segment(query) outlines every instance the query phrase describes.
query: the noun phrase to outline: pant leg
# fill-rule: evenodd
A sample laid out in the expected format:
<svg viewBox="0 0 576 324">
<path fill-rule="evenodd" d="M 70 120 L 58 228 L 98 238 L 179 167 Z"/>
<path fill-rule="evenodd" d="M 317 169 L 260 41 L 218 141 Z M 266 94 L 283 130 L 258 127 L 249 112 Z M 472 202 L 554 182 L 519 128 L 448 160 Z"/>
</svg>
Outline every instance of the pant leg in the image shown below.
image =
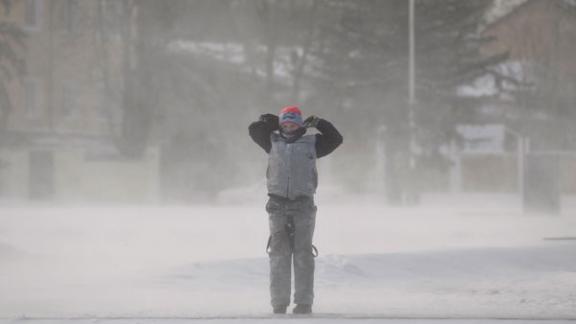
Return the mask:
<svg viewBox="0 0 576 324">
<path fill-rule="evenodd" d="M 306 200 L 300 204 L 298 212 L 294 214 L 295 231 L 294 246 L 294 265 L 295 287 L 294 302 L 297 304 L 313 304 L 314 294 L 314 278 L 315 262 L 312 247 L 313 235 L 315 226 L 316 208 L 312 200 Z"/>
<path fill-rule="evenodd" d="M 270 286 L 271 302 L 272 306 L 286 305 L 290 305 L 291 283 L 292 253 L 288 235 L 285 229 L 287 222 L 287 216 L 285 212 L 286 209 L 283 203 L 270 199 L 266 205 L 266 209 L 269 214 L 270 239 L 270 250 L 269 254 L 270 272 Z"/>
</svg>

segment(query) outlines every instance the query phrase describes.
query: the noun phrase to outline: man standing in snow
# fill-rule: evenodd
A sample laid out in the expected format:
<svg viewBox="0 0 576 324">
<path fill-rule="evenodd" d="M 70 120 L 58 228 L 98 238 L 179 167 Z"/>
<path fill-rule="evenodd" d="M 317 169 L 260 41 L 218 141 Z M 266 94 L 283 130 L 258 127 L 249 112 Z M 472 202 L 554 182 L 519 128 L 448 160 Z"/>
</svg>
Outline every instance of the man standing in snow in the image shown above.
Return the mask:
<svg viewBox="0 0 576 324">
<path fill-rule="evenodd" d="M 296 105 L 283 108 L 279 116 L 268 114 L 261 115 L 258 121 L 252 123 L 249 127 L 249 133 L 252 139 L 268 153 L 267 186 L 269 198 L 265 208 L 269 215 L 270 237 L 268 249 L 270 260 L 270 289 L 273 312 L 277 314 L 285 314 L 290 301 L 292 265 L 292 259 L 294 263 L 295 288 L 294 301 L 296 305 L 292 312 L 296 314 L 307 314 L 312 312 L 314 272 L 314 255 L 312 241 L 315 224 L 316 210 L 314 199 L 317 183 L 316 159 L 328 155 L 342 143 L 342 136 L 330 122 L 315 116 L 310 116 L 303 122 L 301 110 Z M 308 126 L 316 128 L 320 134 L 305 135 Z"/>
</svg>

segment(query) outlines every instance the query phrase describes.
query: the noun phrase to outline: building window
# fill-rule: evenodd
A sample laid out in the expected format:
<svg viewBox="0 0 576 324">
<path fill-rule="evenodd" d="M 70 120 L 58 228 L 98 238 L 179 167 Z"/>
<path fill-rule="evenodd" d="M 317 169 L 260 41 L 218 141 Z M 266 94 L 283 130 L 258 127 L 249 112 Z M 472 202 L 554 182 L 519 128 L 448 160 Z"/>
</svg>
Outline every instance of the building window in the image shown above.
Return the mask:
<svg viewBox="0 0 576 324">
<path fill-rule="evenodd" d="M 76 22 L 78 15 L 77 16 L 78 8 L 78 4 L 77 0 L 68 0 L 66 1 L 65 14 L 65 19 L 64 19 L 66 31 L 71 32 L 73 32 L 76 28 Z"/>
<path fill-rule="evenodd" d="M 40 115 L 41 94 L 41 90 L 40 81 L 34 78 L 25 78 L 23 81 L 23 99 L 25 112 L 27 116 L 32 117 L 36 117 Z"/>
<path fill-rule="evenodd" d="M 62 88 L 62 93 L 61 112 L 63 117 L 70 117 L 72 114 L 76 105 L 76 103 L 73 88 L 69 85 L 63 85 Z"/>
<path fill-rule="evenodd" d="M 24 0 L 24 17 L 25 29 L 34 31 L 40 29 L 41 21 L 42 3 L 44 2 L 41 0 Z"/>
</svg>

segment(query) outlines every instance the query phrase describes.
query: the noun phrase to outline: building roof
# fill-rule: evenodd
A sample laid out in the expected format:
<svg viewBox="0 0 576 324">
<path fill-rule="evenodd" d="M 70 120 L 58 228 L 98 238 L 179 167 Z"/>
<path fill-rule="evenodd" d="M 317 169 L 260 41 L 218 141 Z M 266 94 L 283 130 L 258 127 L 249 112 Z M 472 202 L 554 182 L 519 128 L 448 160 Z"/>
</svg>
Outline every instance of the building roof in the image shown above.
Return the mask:
<svg viewBox="0 0 576 324">
<path fill-rule="evenodd" d="M 514 12 L 519 8 L 526 4 L 535 0 L 494 0 L 492 7 L 488 11 L 485 18 L 487 26 L 493 24 L 499 21 L 510 14 Z M 563 3 L 570 6 L 576 7 L 576 0 L 559 0 Z"/>
<path fill-rule="evenodd" d="M 506 16 L 515 10 L 520 6 L 524 4 L 530 0 L 494 0 L 492 7 L 488 11 L 486 15 L 486 23 L 489 25 L 497 21 Z"/>
</svg>

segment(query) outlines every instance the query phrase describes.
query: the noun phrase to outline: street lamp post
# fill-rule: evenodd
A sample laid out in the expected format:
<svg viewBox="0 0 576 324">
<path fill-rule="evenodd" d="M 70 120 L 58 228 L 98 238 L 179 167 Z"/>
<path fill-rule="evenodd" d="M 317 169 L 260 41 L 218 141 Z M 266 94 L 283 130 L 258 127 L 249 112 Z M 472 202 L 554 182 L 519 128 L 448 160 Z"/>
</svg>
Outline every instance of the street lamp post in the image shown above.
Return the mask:
<svg viewBox="0 0 576 324">
<path fill-rule="evenodd" d="M 414 0 L 410 0 L 409 3 L 409 97 L 410 113 L 411 117 L 413 117 L 413 111 L 412 107 L 415 102 L 415 35 L 414 26 L 415 28 Z M 413 118 L 410 117 L 411 122 Z"/>
<path fill-rule="evenodd" d="M 415 105 L 416 101 L 415 94 L 415 0 L 409 0 L 409 55 L 408 88 L 408 126 L 410 166 L 411 168 L 415 168 L 415 151 L 416 147 L 415 138 Z"/>
<path fill-rule="evenodd" d="M 409 171 L 408 179 L 404 180 L 409 182 L 408 198 L 412 204 L 418 201 L 418 195 L 416 183 L 417 179 L 415 174 L 416 166 L 416 136 L 415 113 L 416 96 L 415 95 L 415 0 L 409 0 L 409 49 L 408 102 L 408 125 L 409 147 Z"/>
</svg>

